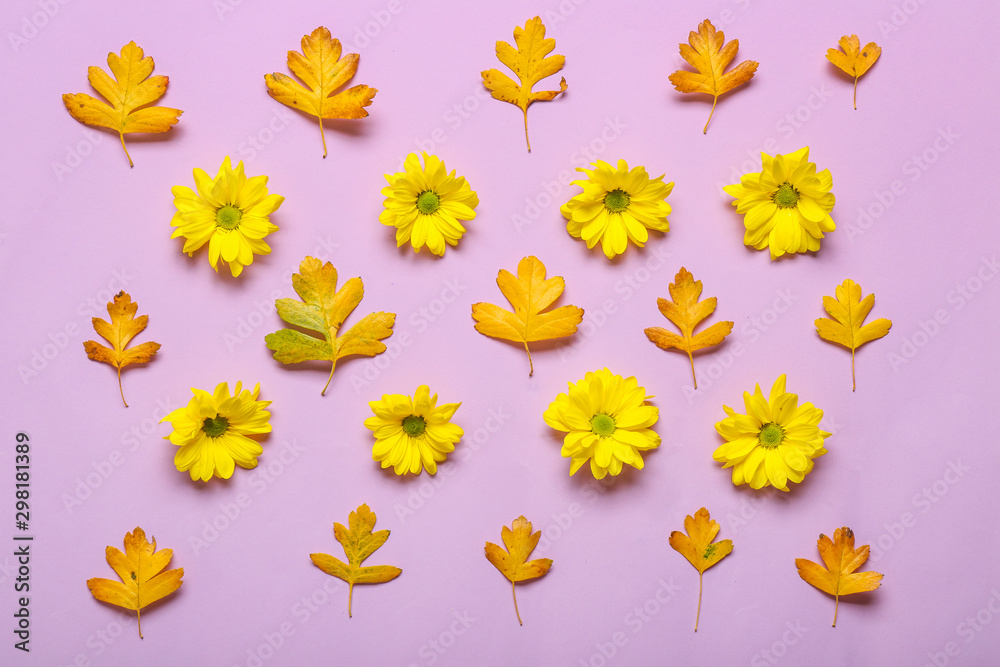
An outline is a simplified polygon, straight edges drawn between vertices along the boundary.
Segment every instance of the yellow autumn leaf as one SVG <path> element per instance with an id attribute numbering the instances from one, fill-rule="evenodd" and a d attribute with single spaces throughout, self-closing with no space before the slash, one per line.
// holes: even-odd
<path id="1" fill-rule="evenodd" d="M 679 70 L 670 75 L 669 79 L 677 91 L 684 93 L 705 93 L 713 96 L 713 106 L 703 132 L 707 134 L 707 128 L 711 120 L 719 96 L 749 81 L 754 75 L 759 63 L 752 61 L 744 61 L 727 73 L 726 69 L 738 52 L 739 44 L 736 38 L 725 44 L 723 32 L 715 29 L 710 20 L 706 19 L 699 25 L 697 33 L 693 32 L 689 33 L 689 44 L 679 44 L 680 55 L 698 71 Z"/>
<path id="2" fill-rule="evenodd" d="M 716 323 L 696 334 L 694 330 L 703 320 L 714 312 L 717 302 L 716 296 L 699 301 L 702 290 L 702 281 L 694 281 L 691 273 L 682 267 L 668 288 L 672 299 L 658 298 L 657 303 L 660 312 L 681 330 L 681 335 L 672 332 L 660 327 L 647 328 L 643 331 L 652 343 L 665 350 L 675 349 L 687 352 L 691 366 L 694 388 L 698 388 L 694 369 L 692 352 L 720 344 L 732 330 L 735 322 L 725 321 Z"/>
<path id="3" fill-rule="evenodd" d="M 728 539 L 713 543 L 720 529 L 719 524 L 710 518 L 708 510 L 703 507 L 696 512 L 694 516 L 688 515 L 684 522 L 685 534 L 674 530 L 669 537 L 670 546 L 688 560 L 699 571 L 699 592 L 695 628 L 697 633 L 700 614 L 702 591 L 702 577 L 705 571 L 720 561 L 733 550 L 733 542 Z"/>
<path id="4" fill-rule="evenodd" d="M 546 268 L 540 260 L 531 255 L 519 261 L 517 278 L 505 270 L 500 270 L 497 280 L 498 287 L 514 308 L 512 312 L 488 302 L 472 304 L 472 315 L 476 322 L 475 329 L 484 335 L 523 344 L 529 358 L 529 376 L 533 375 L 533 364 L 528 342 L 547 340 L 568 336 L 575 333 L 584 313 L 583 309 L 570 305 L 560 307 L 548 312 L 542 312 L 558 299 L 564 290 L 564 278 L 557 276 L 546 280 Z"/>
<path id="5" fill-rule="evenodd" d="M 541 531 L 532 533 L 532 524 L 522 515 L 513 521 L 510 530 L 504 525 L 500 533 L 507 551 L 492 542 L 485 542 L 485 556 L 512 584 L 512 592 L 514 600 L 515 611 L 520 625 L 524 625 L 520 617 L 516 599 L 516 583 L 541 577 L 549 571 L 553 561 L 547 558 L 531 560 L 527 560 L 540 539 Z"/>
<path id="6" fill-rule="evenodd" d="M 836 528 L 833 540 L 821 533 L 817 545 L 825 567 L 807 559 L 794 559 L 799 575 L 804 581 L 825 592 L 835 596 L 835 613 L 833 623 L 835 628 L 839 607 L 839 596 L 876 590 L 880 587 L 883 574 L 872 571 L 856 572 L 867 560 L 869 555 L 869 545 L 864 545 L 856 549 L 854 535 L 849 527 Z"/>
<path id="7" fill-rule="evenodd" d="M 127 349 L 131 339 L 146 328 L 149 315 L 134 317 L 137 310 L 137 303 L 132 302 L 129 294 L 121 290 L 114 298 L 113 302 L 108 302 L 107 307 L 111 322 L 95 317 L 91 319 L 95 331 L 112 345 L 110 348 L 92 340 L 85 341 L 83 345 L 88 357 L 93 360 L 109 364 L 117 370 L 120 392 L 123 404 L 128 407 L 124 397 L 121 380 L 121 372 L 124 367 L 132 364 L 149 362 L 161 346 L 157 342 L 145 342 Z"/>
<path id="8" fill-rule="evenodd" d="M 857 109 L 856 101 L 857 85 L 858 78 L 865 74 L 878 59 L 881 53 L 881 47 L 871 41 L 863 48 L 860 47 L 860 41 L 857 35 L 842 36 L 839 41 L 839 45 L 842 50 L 832 48 L 828 49 L 826 56 L 829 61 L 850 76 L 854 76 L 854 109 Z"/>
<path id="9" fill-rule="evenodd" d="M 324 572 L 349 583 L 349 618 L 352 614 L 353 585 L 358 584 L 371 584 L 387 582 L 399 576 L 403 570 L 397 567 L 386 565 L 361 567 L 361 563 L 370 556 L 385 543 L 390 534 L 389 530 L 372 531 L 376 522 L 376 516 L 365 503 L 349 514 L 349 529 L 338 523 L 334 523 L 334 536 L 341 544 L 348 559 L 348 564 L 326 553 L 314 553 L 309 555 L 314 564 Z"/>
<path id="10" fill-rule="evenodd" d="M 96 599 L 136 612 L 140 638 L 142 638 L 140 610 L 177 590 L 182 584 L 183 568 L 161 572 L 169 563 L 172 557 L 172 549 L 157 550 L 155 536 L 151 543 L 146 540 L 145 533 L 139 526 L 131 533 L 126 533 L 124 539 L 125 553 L 110 545 L 106 549 L 106 558 L 108 563 L 121 578 L 121 582 L 103 578 L 92 578 L 87 581 L 87 586 Z"/>
<path id="11" fill-rule="evenodd" d="M 819 336 L 825 340 L 842 345 L 852 351 L 852 391 L 856 390 L 855 369 L 855 355 L 857 348 L 868 342 L 885 336 L 890 330 L 892 322 L 884 317 L 863 326 L 865 319 L 874 305 L 874 294 L 870 294 L 861 300 L 862 288 L 851 279 L 846 279 L 835 291 L 836 298 L 823 296 L 823 306 L 832 318 L 820 318 L 814 321 Z"/>
<path id="12" fill-rule="evenodd" d="M 348 54 L 342 57 L 342 46 L 338 39 L 332 38 L 329 30 L 321 26 L 301 39 L 302 53 L 290 50 L 287 55 L 288 67 L 305 86 L 286 74 L 275 72 L 264 76 L 269 95 L 277 101 L 318 118 L 324 150 L 323 158 L 328 155 L 323 128 L 323 119 L 359 119 L 369 116 L 364 108 L 370 104 L 378 90 L 361 83 L 340 92 L 335 92 L 347 83 L 356 73 L 360 55 Z"/>
<path id="13" fill-rule="evenodd" d="M 545 28 L 539 16 L 526 21 L 524 28 L 514 27 L 515 48 L 505 41 L 496 41 L 496 57 L 517 76 L 520 83 L 515 83 L 510 77 L 496 69 L 485 70 L 481 72 L 484 84 L 494 98 L 517 106 L 523 111 L 527 149 L 531 151 L 528 135 L 527 114 L 528 107 L 535 101 L 550 101 L 567 89 L 566 78 L 561 78 L 559 90 L 533 92 L 531 88 L 542 79 L 561 71 L 566 59 L 561 55 L 546 56 L 555 48 L 555 39 L 545 37 Z"/>
<path id="14" fill-rule="evenodd" d="M 338 360 L 351 355 L 374 356 L 385 351 L 386 347 L 381 341 L 391 335 L 396 314 L 387 312 L 376 312 L 365 316 L 342 335 L 338 333 L 344 321 L 362 300 L 364 293 L 363 283 L 359 277 L 349 279 L 338 292 L 337 287 L 337 271 L 330 262 L 323 263 L 318 259 L 308 256 L 300 264 L 299 273 L 292 275 L 292 285 L 302 302 L 290 298 L 278 299 L 275 303 L 278 314 L 288 324 L 318 333 L 323 337 L 310 336 L 298 330 L 285 328 L 265 336 L 266 346 L 272 350 L 274 359 L 284 364 L 297 363 L 314 360 L 332 360 L 330 375 L 321 393 L 323 396 L 330 383 Z"/>
<path id="15" fill-rule="evenodd" d="M 88 67 L 88 80 L 96 91 L 106 99 L 110 104 L 83 93 L 62 95 L 62 99 L 67 110 L 79 122 L 93 126 L 103 127 L 119 133 L 121 144 L 132 168 L 133 163 L 124 142 L 124 134 L 139 133 L 163 133 L 171 129 L 183 112 L 177 109 L 158 106 L 147 106 L 164 95 L 169 81 L 168 77 L 163 75 L 151 76 L 154 66 L 153 57 L 145 57 L 142 49 L 133 41 L 122 47 L 120 54 L 108 53 L 108 64 L 114 79 L 98 66 Z"/>

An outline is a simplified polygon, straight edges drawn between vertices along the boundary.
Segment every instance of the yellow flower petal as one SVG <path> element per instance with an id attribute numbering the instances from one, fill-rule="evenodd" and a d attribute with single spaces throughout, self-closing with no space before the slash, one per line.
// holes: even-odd
<path id="1" fill-rule="evenodd" d="M 747 484 L 756 489 L 772 486 L 783 491 L 788 491 L 788 482 L 800 483 L 813 466 L 813 459 L 826 453 L 822 443 L 830 434 L 818 428 L 823 413 L 810 403 L 798 405 L 798 395 L 787 393 L 785 374 L 776 379 L 766 400 L 758 384 L 753 393 L 743 392 L 747 415 L 741 415 L 723 405 L 727 417 L 714 426 L 725 442 L 714 451 L 713 459 L 725 468 L 733 467 L 732 480 L 735 485 Z M 776 440 L 775 426 L 780 434 Z"/>
<path id="2" fill-rule="evenodd" d="M 185 238 L 183 252 L 191 254 L 205 244 L 209 243 L 209 263 L 217 271 L 220 258 L 228 264 L 233 275 L 238 276 L 246 265 L 252 264 L 253 254 L 267 254 L 271 248 L 261 240 L 278 229 L 268 218 L 284 201 L 283 197 L 268 193 L 266 186 L 268 178 L 264 176 L 245 177 L 242 161 L 233 170 L 229 157 L 225 157 L 214 180 L 199 168 L 192 170 L 198 194 L 183 185 L 172 188 L 176 213 L 170 223 L 174 230 L 170 238 Z M 219 212 L 224 207 L 236 207 L 236 219 L 233 211 Z"/>
<path id="3" fill-rule="evenodd" d="M 231 396 L 227 383 L 220 383 L 212 393 L 193 388 L 194 397 L 185 408 L 171 412 L 160 421 L 170 422 L 174 430 L 166 438 L 179 448 L 174 457 L 175 468 L 182 472 L 187 471 L 193 480 L 209 481 L 213 476 L 230 479 L 236 464 L 247 469 L 257 466 L 257 458 L 263 451 L 259 443 L 247 437 L 247 433 L 270 433 L 269 414 L 265 409 L 271 402 L 258 400 L 259 384 L 253 392 L 242 390 L 242 383 L 237 383 Z"/>

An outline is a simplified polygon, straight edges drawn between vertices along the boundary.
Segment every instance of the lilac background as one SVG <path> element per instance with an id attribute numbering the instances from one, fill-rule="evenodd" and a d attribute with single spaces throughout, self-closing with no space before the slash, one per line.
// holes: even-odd
<path id="1" fill-rule="evenodd" d="M 769 3 L 747 0 L 689 3 L 509 2 L 289 3 L 188 1 L 155 11 L 144 3 L 13 1 L 2 7 L 6 208 L 0 230 L 5 305 L 2 460 L 3 540 L 12 537 L 13 434 L 26 429 L 32 437 L 32 654 L 12 649 L 14 558 L 0 548 L 2 662 L 69 665 L 546 664 L 984 664 L 996 655 L 1000 580 L 996 483 L 996 323 L 998 233 L 993 223 L 996 104 L 992 3 L 897 2 Z M 262 336 L 281 327 L 272 300 L 291 295 L 290 274 L 307 253 L 334 262 L 342 278 L 361 275 L 367 294 L 350 322 L 375 309 L 398 312 L 391 356 L 342 362 L 324 398 L 325 370 L 284 367 L 271 359 Z M 646 467 L 602 487 L 582 472 L 573 478 L 541 413 L 567 383 L 601 367 L 638 378 L 660 410 L 661 448 L 646 456 Z M 710 456 L 720 441 L 712 426 L 758 382 L 765 388 L 786 372 L 789 390 L 824 409 L 829 452 L 789 495 L 737 489 Z M 191 185 L 194 166 L 214 173 L 225 154 L 270 177 L 270 191 L 284 195 L 270 257 L 257 258 L 238 281 L 210 270 L 205 249 L 189 260 L 170 237 L 171 185 Z M 815 254 L 777 262 L 742 245 L 742 224 L 720 187 L 759 167 L 759 150 L 791 152 L 804 145 L 833 176 L 838 228 Z M 671 231 L 612 263 L 568 236 L 557 207 L 572 195 L 570 170 L 591 160 L 586 153 L 612 162 L 621 157 L 673 182 Z M 274 426 L 258 468 L 204 486 L 175 471 L 161 415 L 189 400 L 189 388 L 260 381 Z M 482 202 L 460 247 L 441 259 L 394 248 L 391 230 L 378 224 L 384 176 L 420 147 L 436 153 L 470 182 Z M 128 140 L 136 167 L 130 171 L 114 135 L 84 128 L 64 112 L 60 94 L 88 91 L 85 68 L 134 39 L 172 80 L 163 103 L 185 111 L 171 134 Z M 262 75 L 285 70 L 285 53 L 317 25 L 326 25 L 362 58 L 356 80 L 379 88 L 368 120 L 330 124 L 324 161 L 315 123 L 267 98 Z M 539 346 L 531 380 L 522 350 L 475 333 L 468 306 L 481 299 L 502 302 L 494 277 L 530 253 L 567 281 L 563 302 L 585 307 L 585 325 L 567 345 Z M 462 406 L 455 418 L 467 435 L 438 476 L 400 479 L 371 462 L 366 402 L 386 393 L 410 393 L 421 383 Z M 529 111 L 533 153 L 525 153 L 519 110 L 487 98 L 478 71 L 497 66 L 492 45 L 539 13 L 566 59 L 567 94 Z M 91 599 L 85 579 L 113 575 L 102 554 L 138 524 L 173 551 L 186 583 L 172 599 L 144 613 L 144 642 L 132 618 Z M 720 300 L 716 317 L 737 322 L 726 346 L 696 359 L 702 389 L 692 394 L 687 358 L 652 347 L 641 330 L 665 323 L 654 304 L 683 264 Z M 711 103 L 674 92 L 666 77 L 681 64 L 675 45 L 706 16 L 740 44 L 739 58 L 762 63 L 753 83 L 721 101 L 707 136 L 700 133 Z M 92 309 L 124 286 L 151 320 L 145 335 L 164 346 L 153 364 L 124 373 L 129 409 L 120 406 L 113 370 L 85 358 Z M 356 590 L 353 620 L 346 617 L 347 590 L 309 563 L 309 552 L 340 553 L 330 527 L 366 501 L 393 535 L 370 561 L 403 567 L 399 580 Z M 817 558 L 815 536 L 846 524 L 875 549 L 867 567 L 886 573 L 879 592 L 842 601 L 838 629 L 830 629 L 834 601 L 798 579 L 793 558 Z M 891 334 L 858 352 L 858 392 L 850 392 L 850 355 L 814 335 L 822 300 L 847 276 L 878 296 L 873 316 L 893 319 Z M 546 579 L 518 589 L 524 627 L 517 627 L 508 584 L 483 557 L 483 545 L 522 512 L 546 535 L 535 555 L 556 561 Z M 667 545 L 667 535 L 704 504 L 736 544 L 733 554 L 707 574 L 700 631 L 693 633 L 698 573 Z M 857 112 L 851 109 L 851 83 L 823 58 L 842 33 L 881 43 L 883 57 L 859 85 Z"/>

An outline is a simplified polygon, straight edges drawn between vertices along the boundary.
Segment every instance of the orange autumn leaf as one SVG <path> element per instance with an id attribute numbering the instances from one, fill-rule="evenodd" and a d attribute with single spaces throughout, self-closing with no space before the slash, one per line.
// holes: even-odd
<path id="1" fill-rule="evenodd" d="M 62 98 L 67 111 L 78 121 L 88 125 L 107 128 L 119 134 L 122 147 L 130 163 L 130 167 L 134 166 L 124 142 L 124 134 L 137 133 L 161 133 L 169 131 L 183 112 L 177 109 L 149 105 L 164 95 L 169 81 L 168 77 L 162 75 L 150 76 L 154 68 L 153 57 L 145 57 L 142 49 L 133 40 L 121 48 L 120 56 L 112 52 L 108 54 L 108 64 L 114 79 L 98 66 L 88 67 L 88 80 L 96 91 L 107 100 L 110 104 L 86 94 L 64 94 Z"/>
<path id="2" fill-rule="evenodd" d="M 689 44 L 679 44 L 680 55 L 698 71 L 679 70 L 668 76 L 677 91 L 684 93 L 705 93 L 713 96 L 713 106 L 703 132 L 707 134 L 707 127 L 711 120 L 719 96 L 749 81 L 754 75 L 759 63 L 752 61 L 744 61 L 727 73 L 725 70 L 738 52 L 739 44 L 737 39 L 724 43 L 724 33 L 715 29 L 710 20 L 706 19 L 699 25 L 697 33 L 693 32 L 689 33 Z"/>
<path id="3" fill-rule="evenodd" d="M 124 397 L 121 380 L 121 372 L 124 367 L 132 364 L 149 362 L 160 348 L 160 344 L 155 342 L 145 342 L 131 348 L 127 347 L 131 339 L 146 328 L 149 315 L 134 317 L 137 310 L 137 303 L 132 302 L 129 294 L 122 291 L 114 296 L 113 302 L 108 302 L 107 307 L 111 322 L 96 317 L 92 318 L 93 327 L 98 334 L 112 344 L 111 348 L 92 340 L 85 341 L 83 344 L 88 357 L 93 360 L 109 364 L 117 370 L 120 392 L 123 404 L 128 407 Z"/>
<path id="4" fill-rule="evenodd" d="M 514 82 L 510 77 L 496 69 L 481 71 L 484 84 L 494 98 L 518 106 L 523 112 L 527 147 L 529 154 L 531 149 L 528 137 L 527 112 L 529 106 L 536 101 L 550 101 L 567 89 L 566 78 L 561 78 L 559 90 L 533 92 L 531 88 L 542 79 L 558 72 L 565 64 L 565 57 L 561 55 L 546 56 L 555 48 L 555 39 L 545 38 L 545 28 L 539 16 L 526 21 L 524 28 L 514 27 L 515 48 L 505 41 L 496 41 L 496 57 L 517 76 L 520 84 Z"/>
<path id="5" fill-rule="evenodd" d="M 575 333 L 584 313 L 583 309 L 571 305 L 563 306 L 547 312 L 542 312 L 558 299 L 565 287 L 564 279 L 558 276 L 546 279 L 546 268 L 540 260 L 531 255 L 519 261 L 517 278 L 505 270 L 500 270 L 497 280 L 498 287 L 514 308 L 512 312 L 488 302 L 472 304 L 472 316 L 476 320 L 475 329 L 484 335 L 523 344 L 529 358 L 529 376 L 533 375 L 533 364 L 528 342 L 547 340 L 568 336 Z"/>
<path id="6" fill-rule="evenodd" d="M 865 74 L 878 59 L 881 53 L 881 47 L 873 42 L 866 44 L 864 48 L 860 48 L 860 41 L 857 35 L 842 36 L 839 41 L 840 50 L 832 48 L 828 49 L 826 56 L 830 62 L 850 76 L 854 76 L 854 109 L 857 109 L 856 99 L 858 78 Z"/>
<path id="7" fill-rule="evenodd" d="M 527 560 L 540 539 L 541 531 L 532 533 L 532 524 L 522 515 L 513 521 L 510 529 L 503 525 L 501 534 L 506 550 L 491 542 L 485 543 L 485 556 L 511 582 L 515 609 L 519 624 L 523 625 L 518 610 L 516 596 L 516 583 L 541 577 L 549 571 L 553 561 L 547 558 L 531 560 Z"/>
<path id="8" fill-rule="evenodd" d="M 106 547 L 106 558 L 108 563 L 121 578 L 122 582 L 101 578 L 92 578 L 87 581 L 87 586 L 96 599 L 136 612 L 140 639 L 142 639 L 140 610 L 176 591 L 182 584 L 183 568 L 161 572 L 169 563 L 172 557 L 172 549 L 157 550 L 155 536 L 151 543 L 147 541 L 143 530 L 137 526 L 132 533 L 127 533 L 124 538 L 125 553 L 112 546 Z"/>
<path id="9" fill-rule="evenodd" d="M 360 56 L 354 53 L 341 57 L 342 47 L 338 39 L 332 38 L 329 30 L 321 26 L 301 39 L 302 54 L 292 50 L 287 53 L 287 66 L 306 86 L 287 75 L 279 72 L 264 75 L 269 95 L 281 103 L 318 118 L 324 150 L 323 158 L 328 155 L 323 128 L 323 119 L 359 119 L 369 116 L 364 107 L 369 106 L 378 90 L 364 84 L 356 85 L 340 92 L 335 92 L 347 83 L 356 73 Z"/>
<path id="10" fill-rule="evenodd" d="M 835 612 L 833 623 L 835 628 L 839 606 L 839 596 L 876 590 L 880 587 L 883 574 L 872 571 L 856 572 L 866 561 L 869 555 L 869 544 L 855 549 L 854 535 L 849 527 L 836 528 L 833 540 L 821 533 L 818 540 L 818 549 L 825 567 L 807 559 L 800 558 L 795 560 L 799 575 L 804 581 L 825 592 L 835 596 Z"/>
<path id="11" fill-rule="evenodd" d="M 664 350 L 675 349 L 686 352 L 689 357 L 695 390 L 698 386 L 693 363 L 693 352 L 720 344 L 731 332 L 734 325 L 733 321 L 724 321 L 716 323 L 696 334 L 694 330 L 702 321 L 714 312 L 717 302 L 716 296 L 699 301 L 702 290 L 702 282 L 693 280 L 693 275 L 682 267 L 668 288 L 672 299 L 658 298 L 657 304 L 661 313 L 681 330 L 681 335 L 672 332 L 660 327 L 653 327 L 643 330 L 650 341 Z"/>
<path id="12" fill-rule="evenodd" d="M 352 614 L 353 585 L 358 584 L 371 584 L 387 582 L 399 576 L 403 570 L 397 567 L 386 565 L 361 567 L 361 563 L 370 556 L 385 543 L 390 534 L 389 530 L 372 531 L 376 522 L 376 516 L 365 503 L 349 514 L 349 529 L 338 523 L 334 523 L 334 536 L 343 547 L 349 562 L 345 563 L 331 555 L 323 553 L 314 553 L 309 555 L 314 564 L 324 572 L 349 583 L 349 618 Z"/>
<path id="13" fill-rule="evenodd" d="M 884 317 L 867 324 L 862 324 L 874 305 L 874 294 L 870 294 L 861 300 L 862 288 L 851 279 L 846 279 L 835 291 L 836 298 L 824 296 L 823 301 L 824 308 L 832 318 L 820 318 L 814 321 L 819 336 L 825 340 L 842 345 L 852 351 L 852 391 L 856 390 L 855 369 L 855 353 L 858 348 L 868 342 L 884 337 L 890 330 L 892 322 Z"/>
<path id="14" fill-rule="evenodd" d="M 288 298 L 278 299 L 275 303 L 279 317 L 293 326 L 320 334 L 322 338 L 304 333 L 296 329 L 284 328 L 265 336 L 266 346 L 273 351 L 273 358 L 284 364 L 300 363 L 305 361 L 324 360 L 332 362 L 330 375 L 320 395 L 324 395 L 332 379 L 338 359 L 354 355 L 371 357 L 386 351 L 386 345 L 380 341 L 391 336 L 396 314 L 388 312 L 377 312 L 366 315 L 343 334 L 338 335 L 344 321 L 360 303 L 364 295 L 363 283 L 359 277 L 351 278 L 338 290 L 338 273 L 330 262 L 325 263 L 309 255 L 301 262 L 298 273 L 292 275 L 292 286 L 303 301 Z"/>
<path id="15" fill-rule="evenodd" d="M 698 606 L 696 615 L 695 632 L 697 632 L 700 614 L 702 591 L 702 577 L 705 571 L 720 561 L 733 550 L 733 542 L 728 539 L 713 543 L 720 529 L 719 524 L 710 518 L 708 510 L 703 507 L 696 512 L 694 516 L 688 515 L 684 521 L 685 534 L 674 530 L 669 537 L 670 546 L 688 560 L 699 571 L 699 587 Z"/>

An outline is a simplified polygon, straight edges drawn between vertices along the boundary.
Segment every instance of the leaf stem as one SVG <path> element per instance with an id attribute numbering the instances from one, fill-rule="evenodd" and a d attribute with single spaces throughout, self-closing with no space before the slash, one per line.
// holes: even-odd
<path id="1" fill-rule="evenodd" d="M 336 360 L 334 360 L 331 369 L 328 379 L 326 384 L 321 392 L 321 396 L 325 396 L 325 392 L 329 386 L 329 385 L 332 380 L 336 365 Z"/>
<path id="2" fill-rule="evenodd" d="M 531 354 L 526 341 L 525 340 L 524 346 L 528 356 L 529 362 L 529 377 L 533 377 L 533 364 Z"/>
<path id="3" fill-rule="evenodd" d="M 144 639 L 141 631 L 141 612 L 138 608 L 137 611 L 137 617 L 138 627 L 140 638 L 140 639 Z"/>
<path id="4" fill-rule="evenodd" d="M 699 587 L 698 604 L 696 616 L 696 622 L 695 626 L 694 631 L 697 632 L 700 618 L 700 613 L 702 594 L 702 585 L 703 573 L 699 571 Z"/>
<path id="5" fill-rule="evenodd" d="M 697 381 L 693 364 L 693 357 L 690 349 L 687 350 L 691 366 L 692 376 L 694 384 L 694 389 L 697 390 Z"/>
<path id="6" fill-rule="evenodd" d="M 520 625 L 523 626 L 523 622 L 520 617 L 516 599 L 516 586 L 514 581 L 512 581 L 512 591 L 515 609 L 516 614 Z"/>
<path id="7" fill-rule="evenodd" d="M 527 145 L 527 149 L 529 153 L 531 152 L 530 141 L 528 135 L 527 108 L 523 109 L 524 123 L 526 141 Z"/>
<path id="8" fill-rule="evenodd" d="M 322 122 L 322 117 L 319 117 L 319 124 L 324 151 L 323 156 L 324 160 L 327 156 L 327 147 L 325 139 L 325 135 Z"/>
<path id="9" fill-rule="evenodd" d="M 833 622 L 832 627 L 836 628 L 837 614 L 838 616 L 839 606 L 839 595 L 834 599 L 836 599 L 835 604 L 835 613 Z"/>
<path id="10" fill-rule="evenodd" d="M 855 356 L 856 350 L 852 348 L 852 392 L 857 390 L 856 389 L 855 364 Z"/>
<path id="11" fill-rule="evenodd" d="M 117 370 L 118 374 L 118 378 L 120 393 L 123 403 L 126 408 L 129 407 L 125 400 L 122 387 L 121 374 L 121 370 L 120 366 Z"/>
<path id="12" fill-rule="evenodd" d="M 120 139 L 122 147 L 129 161 L 130 168 L 134 168 L 134 164 L 130 156 L 124 141 L 123 133 L 120 132 Z"/>
<path id="13" fill-rule="evenodd" d="M 703 134 L 707 134 L 707 129 L 714 114 L 714 111 L 716 107 L 718 96 L 716 95 L 713 100 L 713 105 L 708 119 L 703 130 Z"/>
<path id="14" fill-rule="evenodd" d="M 354 582 L 349 582 L 349 618 L 353 617 L 352 616 L 352 604 L 353 590 Z"/>
<path id="15" fill-rule="evenodd" d="M 856 97 L 857 89 L 858 77 L 856 74 L 854 84 L 854 110 L 857 110 Z"/>

